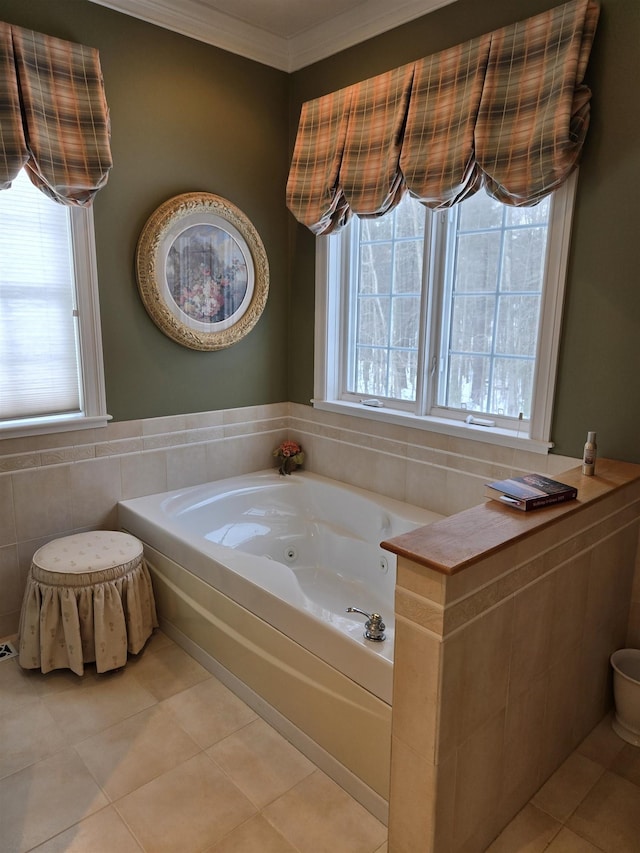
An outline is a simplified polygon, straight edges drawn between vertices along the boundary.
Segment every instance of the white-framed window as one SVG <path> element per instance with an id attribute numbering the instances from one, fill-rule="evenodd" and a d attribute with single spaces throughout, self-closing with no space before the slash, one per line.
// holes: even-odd
<path id="1" fill-rule="evenodd" d="M 517 446 L 525 440 L 532 450 L 549 451 L 551 418 L 569 242 L 576 175 L 535 207 L 509 207 L 489 197 L 483 190 L 446 211 L 433 212 L 406 194 L 400 204 L 382 218 L 353 220 L 337 235 L 317 238 L 316 291 L 316 334 L 314 406 L 339 410 L 349 409 L 365 416 Z"/>
<path id="2" fill-rule="evenodd" d="M 105 425 L 107 421 L 99 314 L 93 215 L 91 208 L 66 207 L 54 202 L 33 186 L 23 169 L 9 189 L 0 192 L 0 438 Z"/>

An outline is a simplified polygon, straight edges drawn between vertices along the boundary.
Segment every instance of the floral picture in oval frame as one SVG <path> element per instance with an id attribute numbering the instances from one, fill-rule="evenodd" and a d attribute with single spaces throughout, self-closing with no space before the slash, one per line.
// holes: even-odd
<path id="1" fill-rule="evenodd" d="M 269 268 L 265 250 L 257 231 L 246 215 L 230 202 L 215 194 L 199 192 L 178 195 L 161 204 L 143 227 L 136 250 L 136 272 L 139 293 L 148 314 L 163 333 L 181 345 L 197 350 L 208 351 L 225 348 L 242 339 L 255 326 L 265 307 L 269 286 Z"/>

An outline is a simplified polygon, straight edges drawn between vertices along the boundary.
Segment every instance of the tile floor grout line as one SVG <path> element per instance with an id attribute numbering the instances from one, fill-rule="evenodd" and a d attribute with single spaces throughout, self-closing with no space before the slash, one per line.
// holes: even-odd
<path id="1" fill-rule="evenodd" d="M 223 773 L 235 787 L 239 789 L 244 796 L 255 806 L 259 814 L 264 809 L 276 802 L 280 797 L 285 795 L 295 788 L 298 783 L 320 768 L 316 768 L 299 780 L 293 783 L 287 788 L 276 795 L 262 806 L 258 805 L 251 797 L 251 795 L 242 790 L 234 780 L 232 775 L 220 764 L 212 756 L 207 754 L 207 757 L 221 773 Z M 213 745 L 202 750 L 205 754 L 217 743 Z M 233 737 L 233 734 L 227 737 Z M 223 740 L 227 740 L 226 736 Z M 222 744 L 222 741 L 217 742 Z"/>
<path id="2" fill-rule="evenodd" d="M 133 827 L 129 825 L 123 814 L 117 808 L 116 801 L 110 804 L 113 809 L 135 842 L 143 853 L 153 853 L 153 851 L 148 851 L 142 841 L 135 832 Z"/>
<path id="3" fill-rule="evenodd" d="M 170 732 L 181 732 L 190 741 L 191 747 L 196 751 L 191 755 L 185 757 L 181 747 L 173 752 L 170 766 L 165 770 L 156 772 L 155 765 L 153 771 L 156 775 L 140 784 L 127 793 L 121 795 L 116 799 L 112 799 L 105 788 L 98 780 L 98 775 L 90 769 L 80 753 L 83 744 L 89 739 L 107 735 L 109 730 L 133 720 L 141 715 L 148 714 L 150 720 L 158 710 L 169 713 L 171 709 L 164 707 L 172 698 L 177 697 L 192 689 L 209 682 L 213 685 L 221 682 L 212 674 L 208 672 L 204 679 L 184 685 L 185 678 L 184 665 L 190 664 L 186 657 L 182 659 L 183 649 L 179 652 L 172 642 L 163 643 L 162 635 L 160 639 L 161 645 L 158 649 L 154 646 L 144 650 L 150 652 L 148 659 L 154 658 L 154 665 L 144 673 L 145 677 L 140 680 L 134 671 L 138 661 L 132 661 L 133 666 L 122 673 L 122 678 L 127 681 L 118 683 L 123 684 L 122 697 L 126 700 L 120 705 L 114 705 L 121 700 L 116 695 L 115 699 L 108 689 L 96 692 L 95 706 L 97 713 L 96 719 L 107 717 L 116 710 L 114 721 L 92 733 L 86 735 L 76 742 L 67 739 L 73 735 L 73 719 L 71 718 L 67 729 L 62 729 L 50 710 L 51 697 L 60 696 L 74 690 L 74 696 L 68 696 L 59 703 L 60 714 L 67 708 L 73 713 L 74 706 L 82 708 L 83 691 L 88 688 L 92 688 L 96 683 L 96 673 L 90 673 L 86 679 L 74 678 L 73 683 L 67 682 L 62 678 L 58 684 L 53 680 L 49 682 L 50 690 L 41 686 L 45 684 L 48 676 L 22 669 L 16 662 L 3 672 L 10 673 L 3 682 L 4 695 L 9 696 L 15 689 L 14 685 L 18 685 L 18 692 L 15 699 L 17 706 L 12 705 L 10 712 L 16 720 L 18 718 L 16 712 L 21 713 L 21 709 L 29 707 L 34 709 L 38 707 L 44 708 L 47 712 L 60 735 L 61 740 L 60 745 L 56 747 L 52 753 L 46 752 L 47 744 L 31 742 L 32 730 L 25 725 L 24 732 L 21 736 L 24 740 L 23 745 L 12 740 L 11 747 L 11 754 L 8 750 L 5 754 L 8 760 L 9 755 L 17 754 L 30 759 L 26 765 L 17 769 L 6 775 L 0 780 L 5 793 L 10 793 L 13 784 L 10 780 L 15 774 L 23 774 L 20 781 L 22 785 L 29 784 L 31 790 L 32 780 L 48 777 L 39 776 L 35 767 L 49 761 L 49 768 L 48 772 L 52 772 L 51 768 L 55 761 L 56 756 L 66 753 L 67 757 L 63 763 L 61 758 L 57 765 L 61 767 L 65 764 L 71 766 L 70 759 L 72 755 L 76 758 L 73 763 L 75 767 L 77 759 L 77 769 L 73 784 L 82 785 L 85 778 L 88 785 L 90 779 L 89 788 L 93 789 L 94 784 L 96 790 L 104 800 L 104 805 L 96 811 L 79 817 L 82 813 L 81 808 L 72 809 L 64 812 L 59 818 L 63 822 L 70 819 L 69 827 L 60 828 L 59 823 L 50 821 L 50 817 L 40 824 L 42 830 L 54 828 L 53 834 L 43 839 L 36 833 L 41 830 L 34 830 L 31 823 L 32 819 L 27 811 L 18 810 L 13 823 L 16 843 L 22 826 L 24 831 L 27 827 L 29 831 L 24 834 L 24 842 L 32 845 L 26 848 L 32 852 L 45 843 L 50 842 L 76 827 L 78 833 L 85 831 L 83 824 L 99 815 L 104 813 L 104 821 L 92 825 L 90 830 L 88 826 L 86 831 L 95 833 L 98 826 L 102 826 L 107 819 L 111 821 L 114 827 L 119 827 L 118 832 L 127 833 L 127 837 L 131 839 L 131 845 L 146 853 L 153 853 L 152 849 L 153 845 L 145 834 L 147 830 L 143 830 L 143 834 L 139 838 L 134 829 L 134 825 L 140 829 L 142 825 L 136 816 L 131 824 L 125 819 L 124 814 L 120 812 L 118 806 L 124 798 L 138 791 L 146 785 L 156 781 L 166 774 L 170 773 L 195 758 L 199 758 L 200 762 L 199 767 L 204 768 L 210 763 L 216 770 L 216 774 L 221 773 L 220 778 L 225 778 L 225 785 L 230 790 L 235 789 L 242 797 L 253 810 L 253 814 L 244 818 L 234 827 L 225 832 L 223 836 L 202 848 L 202 853 L 209 853 L 216 850 L 220 844 L 241 827 L 245 827 L 250 821 L 259 817 L 269 826 L 269 833 L 274 832 L 279 837 L 283 838 L 286 843 L 293 853 L 311 853 L 312 841 L 310 848 L 309 843 L 305 843 L 305 836 L 299 834 L 301 825 L 292 819 L 299 809 L 291 804 L 302 800 L 295 799 L 283 800 L 279 812 L 276 808 L 272 813 L 277 822 L 272 822 L 267 815 L 270 811 L 271 807 L 282 798 L 288 797 L 298 785 L 303 785 L 315 776 L 319 781 L 327 775 L 310 761 L 310 771 L 296 781 L 291 781 L 294 777 L 287 775 L 279 777 L 284 780 L 285 788 L 273 796 L 271 792 L 273 783 L 269 783 L 264 789 L 265 795 L 271 798 L 262 806 L 257 805 L 252 796 L 244 791 L 240 784 L 235 782 L 232 774 L 234 759 L 230 750 L 227 758 L 224 765 L 230 769 L 225 769 L 213 756 L 214 748 L 223 744 L 232 738 L 240 736 L 239 744 L 248 750 L 247 755 L 236 765 L 241 769 L 243 765 L 242 761 L 246 762 L 253 760 L 265 762 L 265 757 L 272 754 L 266 751 L 268 745 L 270 750 L 274 739 L 258 740 L 258 732 L 256 728 L 256 739 L 250 738 L 243 742 L 242 733 L 248 732 L 250 728 L 262 722 L 273 730 L 274 734 L 278 735 L 287 746 L 295 750 L 295 746 L 289 742 L 285 736 L 267 722 L 258 714 L 254 714 L 253 718 L 206 746 L 201 745 L 182 724 L 183 720 L 180 714 L 171 715 Z M 588 800 L 591 805 L 595 802 L 594 797 L 594 790 L 602 784 L 606 774 L 608 784 L 607 788 L 611 787 L 609 783 L 619 782 L 627 783 L 629 791 L 640 792 L 640 780 L 636 767 L 636 757 L 627 751 L 632 748 L 623 743 L 616 750 L 617 744 L 612 733 L 609 714 L 603 718 L 579 744 L 575 747 L 567 758 L 573 755 L 580 756 L 582 760 L 573 762 L 572 767 L 579 772 L 573 776 L 574 783 L 579 783 L 581 775 L 587 782 L 587 787 L 585 791 L 580 784 L 575 784 L 575 790 L 581 794 L 579 802 L 575 804 L 571 811 L 560 820 L 540 806 L 532 802 L 535 796 L 530 799 L 527 804 L 539 810 L 540 813 L 545 815 L 557 825 L 554 834 L 544 846 L 544 849 L 553 848 L 553 843 L 563 831 L 573 836 L 582 840 L 586 846 L 590 845 L 590 849 L 604 853 L 612 853 L 616 848 L 612 846 L 614 842 L 611 834 L 607 835 L 606 825 L 601 818 L 599 824 L 594 825 L 598 828 L 593 838 L 599 838 L 598 844 L 588 836 L 592 832 L 591 823 L 582 822 L 578 824 L 580 828 L 576 829 L 568 825 L 576 813 Z M 135 726 L 130 730 L 131 740 L 123 755 L 131 762 L 131 754 L 135 756 L 134 763 L 130 765 L 135 773 L 132 777 L 120 777 L 124 779 L 130 778 L 132 784 L 141 768 L 143 772 L 140 778 L 144 778 L 144 773 L 150 771 L 145 769 L 145 762 L 139 763 L 137 755 L 142 755 L 144 759 L 143 753 L 130 753 L 129 748 L 135 745 L 135 733 L 146 731 L 141 718 L 140 729 Z M 129 704 L 130 700 L 127 696 L 127 684 L 135 685 L 135 690 L 139 688 L 151 697 L 151 704 L 133 711 L 129 711 L 133 705 Z M 630 833 L 635 832 L 637 816 L 632 809 L 626 819 L 627 823 L 621 824 L 623 832 Z M 257 840 L 260 832 L 266 832 L 266 827 L 261 824 L 252 830 L 247 829 L 243 835 L 239 835 L 238 838 L 253 838 Z M 368 845 L 362 845 L 357 849 L 366 849 L 370 853 L 377 853 L 382 850 L 388 852 L 388 834 L 386 842 L 382 841 L 374 845 L 370 851 Z M 153 748 L 162 748 L 165 741 L 164 739 L 156 741 L 147 733 L 147 743 L 145 750 L 156 744 Z M 292 841 L 278 828 L 278 824 L 285 828 L 289 834 L 289 827 L 296 827 L 297 831 L 292 834 L 297 840 L 297 845 Z M 309 803 L 314 806 L 317 793 L 321 789 L 316 785 L 306 789 L 307 794 L 315 792 L 314 796 L 309 799 Z M 198 713 L 206 715 L 201 719 L 208 719 L 207 712 L 213 713 L 213 708 L 206 704 L 199 709 Z M 640 793 L 631 795 L 631 803 L 638 806 L 637 811 L 640 812 Z M 169 722 L 168 716 L 158 728 L 152 731 L 165 732 L 164 724 Z M 106 769 L 106 781 L 112 778 L 112 771 L 107 762 Z M 167 655 L 165 661 L 167 665 L 163 667 L 159 665 L 163 650 Z M 198 677 L 199 673 L 195 670 L 189 669 L 187 678 Z M 215 837 L 215 824 L 211 822 L 209 832 L 211 837 Z M 46 792 L 37 795 L 44 798 L 41 805 L 49 800 Z M 597 776 L 590 782 L 590 774 L 597 771 Z M 39 750 L 43 751 L 39 758 L 32 758 Z M 197 845 L 193 847 L 189 846 L 189 850 L 201 850 Z M 105 707 L 101 707 L 101 703 L 104 696 L 106 696 Z M 151 812 L 147 812 L 147 819 L 152 821 Z M 231 721 L 242 718 L 236 716 L 230 716 Z M 175 689 L 175 693 L 170 692 L 165 696 L 163 692 Z M 104 743 L 104 748 L 108 750 L 108 738 Z M 190 706 L 178 703 L 177 708 Z M 40 678 L 40 685 L 35 681 L 38 674 Z M 260 749 L 254 750 L 255 745 L 264 746 Z M 590 768 L 586 762 L 590 762 L 596 766 Z M 120 765 L 117 760 L 114 766 L 118 769 Z M 584 812 L 582 818 L 591 817 Z M 2 756 L 2 747 L 0 743 L 0 759 Z M 38 838 L 37 843 L 33 844 L 33 838 Z M 147 846 L 142 842 L 145 837 L 147 841 Z M 13 846 L 10 850 L 14 851 L 19 848 Z M 236 776 L 239 780 L 243 778 L 241 774 Z M 16 732 L 21 731 L 16 725 Z M 119 783 L 115 783 L 114 790 L 115 790 Z M 331 780 L 333 786 L 338 784 Z M 570 804 L 573 798 L 568 798 Z M 144 671 L 140 669 L 140 676 Z M 284 784 L 280 780 L 277 784 Z M 104 683 L 108 685 L 107 678 Z M 35 812 L 34 818 L 39 813 Z M 217 825 L 222 829 L 222 824 Z M 327 827 L 330 832 L 332 827 Z M 205 689 L 205 695 L 209 695 Z M 251 759 L 251 753 L 255 756 Z M 202 762 L 206 759 L 207 764 Z M 301 787 L 301 794 L 304 789 Z M 187 652 L 183 652 L 189 657 Z M 69 736 L 65 733 L 69 731 Z M 597 798 L 599 803 L 601 798 Z M 258 834 L 254 833 L 259 830 Z M 204 752 L 204 760 L 202 757 Z"/>

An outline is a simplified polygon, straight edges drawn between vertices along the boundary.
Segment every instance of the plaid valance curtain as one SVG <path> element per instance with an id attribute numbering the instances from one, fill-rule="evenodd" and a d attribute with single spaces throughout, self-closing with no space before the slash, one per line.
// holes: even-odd
<path id="1" fill-rule="evenodd" d="M 448 207 L 477 191 L 484 184 L 489 194 L 505 203 L 518 206 L 535 204 L 559 186 L 576 167 L 588 126 L 590 91 L 583 80 L 600 10 L 594 0 L 572 0 L 566 4 L 526 20 L 320 98 L 303 103 L 287 187 L 287 204 L 295 217 L 317 234 L 328 234 L 344 226 L 352 212 L 362 216 L 380 216 L 396 205 L 406 190 L 433 209 Z"/>
<path id="2" fill-rule="evenodd" d="M 109 140 L 109 117 L 104 92 L 98 52 L 94 49 L 0 22 L 0 189 L 8 189 L 22 167 L 26 167 L 32 182 L 53 199 L 64 204 L 85 206 L 90 204 L 98 190 L 106 183 L 112 164 Z"/>

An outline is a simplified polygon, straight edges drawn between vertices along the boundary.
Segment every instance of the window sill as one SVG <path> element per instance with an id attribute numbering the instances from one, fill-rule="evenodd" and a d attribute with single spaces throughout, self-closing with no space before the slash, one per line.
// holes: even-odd
<path id="1" fill-rule="evenodd" d="M 527 434 L 520 434 L 516 431 L 493 427 L 487 427 L 469 424 L 457 420 L 415 415 L 410 413 L 382 408 L 371 408 L 358 403 L 342 401 L 328 401 L 312 399 L 311 404 L 319 410 L 349 415 L 375 421 L 396 424 L 400 426 L 493 444 L 546 455 L 553 446 L 553 442 L 545 442 L 529 438 Z"/>
<path id="2" fill-rule="evenodd" d="M 27 419 L 8 421 L 0 424 L 0 440 L 11 438 L 50 434 L 63 432 L 106 427 L 112 416 L 106 415 L 89 417 L 76 414 L 72 415 L 64 415 L 47 418 Z"/>

